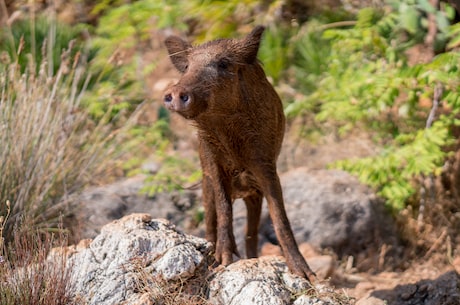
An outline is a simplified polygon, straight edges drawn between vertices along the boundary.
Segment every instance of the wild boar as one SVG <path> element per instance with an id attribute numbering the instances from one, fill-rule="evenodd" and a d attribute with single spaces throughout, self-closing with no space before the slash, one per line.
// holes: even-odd
<path id="1" fill-rule="evenodd" d="M 239 256 L 234 237 L 232 223 L 232 201 L 237 198 L 243 198 L 247 209 L 246 244 L 246 257 L 257 257 L 258 235 L 262 202 L 264 195 L 268 203 L 269 212 L 280 245 L 290 271 L 311 280 L 314 274 L 299 251 L 286 213 L 276 163 L 281 147 L 285 129 L 285 119 L 281 100 L 266 76 L 257 56 L 264 26 L 257 26 L 244 39 L 219 39 L 194 47 L 186 41 L 177 36 L 169 36 L 165 42 L 172 63 L 182 75 L 179 81 L 167 89 L 164 96 L 164 105 L 170 110 L 193 122 L 197 128 L 199 143 L 199 152 L 203 173 L 202 185 L 206 227 L 206 239 L 215 244 L 215 258 L 220 264 L 227 265 L 233 263 L 233 253 Z"/>

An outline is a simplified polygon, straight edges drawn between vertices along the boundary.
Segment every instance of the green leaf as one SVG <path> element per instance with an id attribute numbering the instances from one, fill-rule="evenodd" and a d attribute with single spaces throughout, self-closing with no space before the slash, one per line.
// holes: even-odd
<path id="1" fill-rule="evenodd" d="M 445 14 L 441 11 L 437 11 L 435 15 L 437 25 L 439 30 L 444 33 L 448 33 L 449 31 L 450 23 Z"/>
<path id="2" fill-rule="evenodd" d="M 444 11 L 446 16 L 449 20 L 453 20 L 455 17 L 456 12 L 455 8 L 447 3 L 443 3 L 444 5 Z"/>
<path id="3" fill-rule="evenodd" d="M 449 34 L 450 40 L 447 46 L 448 49 L 452 49 L 458 47 L 460 44 L 460 23 L 455 23 L 457 24 L 452 25 L 449 30 Z"/>
<path id="4" fill-rule="evenodd" d="M 436 13 L 437 11 L 431 4 L 428 0 L 418 0 L 417 2 L 417 6 L 424 11 L 428 13 Z"/>
<path id="5" fill-rule="evenodd" d="M 400 15 L 402 27 L 406 30 L 411 34 L 415 34 L 418 31 L 419 27 L 419 20 L 421 16 L 416 8 L 412 6 L 408 6 L 406 5 L 403 10 L 402 8 L 401 11 L 401 15 Z"/>

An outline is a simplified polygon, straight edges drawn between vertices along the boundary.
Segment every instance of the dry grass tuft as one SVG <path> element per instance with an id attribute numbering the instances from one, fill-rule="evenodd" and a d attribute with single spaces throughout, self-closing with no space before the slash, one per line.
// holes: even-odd
<path id="1" fill-rule="evenodd" d="M 103 175 L 110 166 L 116 150 L 117 135 L 122 132 L 111 124 L 109 112 L 96 120 L 90 115 L 84 103 L 90 85 L 98 79 L 91 75 L 85 52 L 76 48 L 74 41 L 70 41 L 65 50 L 55 50 L 57 24 L 53 24 L 44 42 L 36 42 L 41 56 L 28 55 L 26 64 L 18 59 L 31 42 L 22 37 L 13 53 L 0 52 L 0 305 L 23 304 L 43 305 L 64 304 L 75 304 L 75 300 L 69 300 L 69 269 L 65 269 L 66 261 L 64 256 L 46 257 L 52 247 L 67 245 L 67 238 L 62 235 L 65 231 L 62 227 L 63 219 L 72 213 L 72 202 L 78 193 L 86 184 Z M 14 40 L 11 29 L 6 24 L 2 29 L 2 35 L 10 35 L 8 42 Z M 56 62 L 56 53 L 60 59 Z"/>
<path id="2" fill-rule="evenodd" d="M 62 236 L 55 240 L 49 233 L 45 239 L 42 234 L 35 233 L 28 236 L 24 235 L 17 235 L 5 251 L 4 257 L 0 264 L 0 305 L 24 304 L 43 305 L 55 305 L 70 304 L 71 300 L 68 293 L 69 289 L 68 285 L 71 274 L 70 269 L 66 269 L 66 261 L 64 256 L 57 256 L 52 259 L 47 259 L 48 251 L 54 246 L 66 244 L 66 239 Z"/>
<path id="3" fill-rule="evenodd" d="M 13 59 L 7 52 L 0 53 L 0 215 L 6 215 L 7 208 L 5 202 L 11 202 L 11 214 L 4 224 L 3 235 L 7 242 L 13 240 L 13 234 L 21 234 L 31 228 L 44 232 L 56 229 L 63 215 L 69 214 L 69 204 L 74 193 L 79 190 L 91 179 L 102 173 L 108 162 L 113 157 L 114 147 L 111 142 L 115 133 L 107 118 L 94 121 L 81 104 L 91 80 L 84 54 L 74 48 L 73 40 L 62 53 L 57 67 L 53 62 L 53 35 L 50 31 L 49 38 L 42 45 L 40 63 L 30 54 L 26 66 L 20 64 L 16 55 Z M 26 42 L 22 39 L 17 47 L 17 54 L 23 52 Z"/>
<path id="4" fill-rule="evenodd" d="M 211 305 L 207 300 L 206 295 L 208 288 L 208 274 L 205 269 L 200 272 L 196 272 L 194 276 L 185 280 L 181 279 L 175 280 L 166 280 L 160 275 L 155 275 L 149 272 L 149 268 L 143 260 L 140 257 L 139 259 L 132 261 L 131 268 L 138 274 L 137 281 L 137 291 L 143 295 L 143 299 L 147 304 L 168 305 Z"/>
<path id="5" fill-rule="evenodd" d="M 355 304 L 355 300 L 352 296 L 347 295 L 345 291 L 338 292 L 333 289 L 329 284 L 325 282 L 324 284 L 320 283 L 317 283 L 309 289 L 305 291 L 298 295 L 294 295 L 296 299 L 302 295 L 306 295 L 310 297 L 317 298 L 318 300 L 322 300 L 326 302 L 329 301 L 333 304 L 344 305 L 350 305 Z"/>

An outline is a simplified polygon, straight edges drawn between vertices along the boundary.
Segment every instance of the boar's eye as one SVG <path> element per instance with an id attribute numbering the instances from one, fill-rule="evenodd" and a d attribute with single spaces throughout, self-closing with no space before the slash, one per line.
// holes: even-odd
<path id="1" fill-rule="evenodd" d="M 228 60 L 226 59 L 222 59 L 218 61 L 217 64 L 218 69 L 222 70 L 226 70 L 228 69 L 230 64 Z"/>

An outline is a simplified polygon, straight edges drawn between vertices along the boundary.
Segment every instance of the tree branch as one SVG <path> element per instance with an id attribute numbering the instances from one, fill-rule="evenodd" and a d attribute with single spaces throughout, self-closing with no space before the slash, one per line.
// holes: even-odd
<path id="1" fill-rule="evenodd" d="M 433 122 L 438 108 L 439 108 L 440 100 L 442 96 L 443 92 L 443 87 L 439 82 L 435 87 L 434 91 L 433 100 L 433 105 L 429 114 L 426 124 L 426 128 L 430 128 L 431 127 Z"/>

